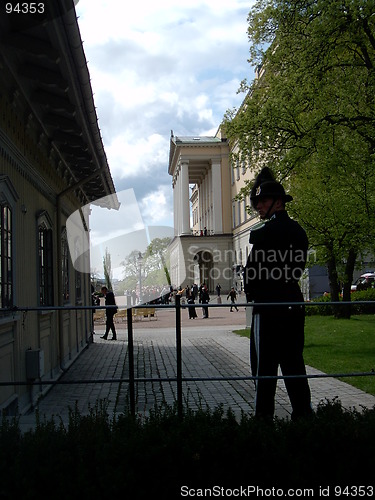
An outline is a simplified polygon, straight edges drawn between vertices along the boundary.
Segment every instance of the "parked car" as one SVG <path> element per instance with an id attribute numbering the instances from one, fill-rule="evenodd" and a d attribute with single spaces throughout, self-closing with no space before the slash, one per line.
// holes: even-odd
<path id="1" fill-rule="evenodd" d="M 351 291 L 358 291 L 365 290 L 367 289 L 375 286 L 375 272 L 369 272 L 362 274 L 351 286 Z"/>

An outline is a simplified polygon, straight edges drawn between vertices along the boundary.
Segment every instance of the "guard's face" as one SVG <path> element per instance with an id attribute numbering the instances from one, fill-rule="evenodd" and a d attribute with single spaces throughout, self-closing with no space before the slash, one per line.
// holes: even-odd
<path id="1" fill-rule="evenodd" d="M 276 204 L 273 198 L 266 197 L 259 198 L 256 202 L 256 206 L 255 207 L 258 212 L 261 219 L 263 220 L 272 216 L 276 210 L 275 208 Z"/>

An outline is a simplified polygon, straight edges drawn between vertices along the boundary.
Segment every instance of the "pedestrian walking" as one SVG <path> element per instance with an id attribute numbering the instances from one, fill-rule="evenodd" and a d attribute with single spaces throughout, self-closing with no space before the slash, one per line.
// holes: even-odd
<path id="1" fill-rule="evenodd" d="M 231 305 L 230 312 L 233 312 L 233 307 L 235 308 L 237 312 L 239 311 L 236 305 L 237 294 L 236 290 L 232 287 L 227 297 L 227 301 L 230 297 L 231 301 Z"/>
<path id="2" fill-rule="evenodd" d="M 116 331 L 114 323 L 114 316 L 117 312 L 118 308 L 116 307 L 112 307 L 110 308 L 106 308 L 106 327 L 105 334 L 100 338 L 107 340 L 108 338 L 109 331 L 113 332 L 111 340 L 116 340 L 117 338 Z M 101 287 L 101 291 L 105 298 L 105 306 L 115 306 L 116 304 L 115 297 L 113 292 L 108 290 L 106 286 Z"/>
<path id="3" fill-rule="evenodd" d="M 250 200 L 253 208 L 257 210 L 261 219 L 266 221 L 263 226 L 250 232 L 250 243 L 252 247 L 244 272 L 244 282 L 247 302 L 254 301 L 254 311 L 251 329 L 251 368 L 254 376 L 277 376 L 279 365 L 284 376 L 295 376 L 300 378 L 285 378 L 285 384 L 292 406 L 292 419 L 312 415 L 310 389 L 307 379 L 298 376 L 307 375 L 303 358 L 304 336 L 304 306 L 300 304 L 303 299 L 299 284 L 307 259 L 308 241 L 305 231 L 298 223 L 290 218 L 284 205 L 293 199 L 274 178 L 270 170 L 265 166 L 258 175 L 250 194 Z M 256 383 L 256 416 L 270 418 L 274 415 L 275 403 L 276 379 L 259 379 Z M 275 303 L 288 301 L 290 305 L 257 306 L 257 303 Z"/>

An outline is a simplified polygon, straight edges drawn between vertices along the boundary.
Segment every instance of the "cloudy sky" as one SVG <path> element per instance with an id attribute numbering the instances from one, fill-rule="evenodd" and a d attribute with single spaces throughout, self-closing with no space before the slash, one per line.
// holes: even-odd
<path id="1" fill-rule="evenodd" d="M 78 0 L 75 5 L 91 80 L 100 128 L 110 168 L 117 192 L 122 203 L 120 213 L 94 207 L 90 219 L 93 268 L 101 269 L 103 252 L 108 249 L 112 256 L 114 268 L 124 259 L 124 248 L 136 233 L 143 227 L 150 237 L 149 227 L 163 235 L 166 226 L 173 232 L 173 195 L 171 178 L 168 174 L 169 149 L 171 130 L 178 136 L 215 135 L 226 111 L 240 105 L 244 95 L 236 93 L 243 78 L 253 80 L 253 70 L 248 62 L 249 46 L 247 35 L 247 17 L 254 0 L 146 0 L 128 3 L 123 0 Z M 144 251 L 137 242 L 137 250 Z"/>
<path id="2" fill-rule="evenodd" d="M 253 0 L 146 0 L 131 3 L 120 0 L 79 0 L 76 9 L 90 74 L 99 123 L 108 160 L 117 191 L 133 189 L 145 224 L 153 225 L 173 225 L 171 179 L 168 173 L 169 143 L 171 130 L 177 135 L 214 135 L 226 110 L 239 104 L 244 96 L 236 93 L 242 78 L 252 79 L 252 69 L 248 62 L 247 16 Z"/>

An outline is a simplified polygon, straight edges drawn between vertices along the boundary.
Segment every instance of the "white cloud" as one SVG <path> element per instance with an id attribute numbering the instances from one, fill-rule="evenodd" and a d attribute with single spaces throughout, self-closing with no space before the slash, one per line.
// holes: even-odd
<path id="1" fill-rule="evenodd" d="M 80 0 L 76 7 L 90 73 L 99 122 L 112 175 L 117 189 L 134 188 L 143 216 L 156 223 L 173 224 L 171 180 L 168 173 L 170 129 L 177 135 L 202 135 L 216 132 L 226 110 L 240 103 L 241 97 L 236 94 L 240 81 L 249 75 L 251 69 L 248 64 L 247 15 L 251 5 L 251 0 L 172 0 L 134 2 L 130 5 L 122 0 Z"/>
<path id="2" fill-rule="evenodd" d="M 130 141 L 126 133 L 114 138 L 106 148 L 106 152 L 113 176 L 121 179 L 135 177 L 140 178 L 153 172 L 155 165 L 158 165 L 164 161 L 168 154 L 169 142 L 159 134 L 153 134 L 148 137 L 140 137 L 132 136 Z"/>
<path id="3" fill-rule="evenodd" d="M 140 204 L 140 208 L 142 215 L 144 219 L 148 225 L 162 224 L 160 223 L 167 220 L 172 217 L 172 208 L 169 201 L 169 197 L 167 192 L 168 188 L 165 186 L 159 186 L 156 190 L 150 193 L 143 198 Z"/>

